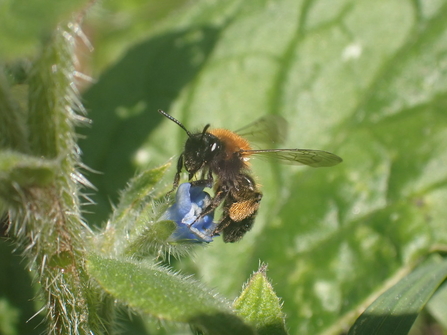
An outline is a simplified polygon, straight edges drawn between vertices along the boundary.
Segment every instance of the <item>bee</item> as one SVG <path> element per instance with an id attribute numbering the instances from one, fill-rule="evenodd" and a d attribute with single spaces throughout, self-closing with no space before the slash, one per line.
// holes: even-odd
<path id="1" fill-rule="evenodd" d="M 313 167 L 329 167 L 341 163 L 342 159 L 338 156 L 327 151 L 304 149 L 271 149 L 253 150 L 247 138 L 261 134 L 265 141 L 276 141 L 281 134 L 281 124 L 286 122 L 279 116 L 266 116 L 236 132 L 220 128 L 210 129 L 210 124 L 206 125 L 201 132 L 192 133 L 179 121 L 160 109 L 158 112 L 181 127 L 186 133 L 188 137 L 185 143 L 184 149 L 179 158 L 171 192 L 178 187 L 182 170 L 187 170 L 189 180 L 194 185 L 206 185 L 212 188 L 215 178 L 214 190 L 215 194 L 210 203 L 200 216 L 204 216 L 213 211 L 222 204 L 223 214 L 212 236 L 222 233 L 224 242 L 235 242 L 241 239 L 252 227 L 262 199 L 262 193 L 251 175 L 249 160 L 252 156 L 265 157 L 271 157 L 288 164 L 306 165 Z"/>

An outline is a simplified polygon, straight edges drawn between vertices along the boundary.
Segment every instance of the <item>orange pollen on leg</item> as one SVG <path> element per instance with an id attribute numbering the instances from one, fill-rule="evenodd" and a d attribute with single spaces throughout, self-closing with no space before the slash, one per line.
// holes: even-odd
<path id="1" fill-rule="evenodd" d="M 229 215 L 232 220 L 237 222 L 241 221 L 246 218 L 249 217 L 258 210 L 259 206 L 259 203 L 255 201 L 251 200 L 246 200 L 244 201 L 237 202 L 233 204 L 232 204 L 229 210 Z"/>

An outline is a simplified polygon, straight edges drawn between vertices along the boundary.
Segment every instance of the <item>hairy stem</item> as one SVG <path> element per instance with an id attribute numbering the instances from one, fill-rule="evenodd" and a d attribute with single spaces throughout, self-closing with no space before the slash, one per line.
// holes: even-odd
<path id="1" fill-rule="evenodd" d="M 83 118 L 77 114 L 83 111 L 79 101 L 75 83 L 74 52 L 76 38 L 70 29 L 59 27 L 45 46 L 40 56 L 34 63 L 28 80 L 29 90 L 28 113 L 16 116 L 22 119 L 28 138 L 26 139 L 30 154 L 43 160 L 50 160 L 58 162 L 54 179 L 46 185 L 37 185 L 17 186 L 16 190 L 21 199 L 21 204 L 9 210 L 10 224 L 9 233 L 16 238 L 42 290 L 42 297 L 45 301 L 48 330 L 48 334 L 104 334 L 104 326 L 97 313 L 97 307 L 100 302 L 99 293 L 91 284 L 85 270 L 85 245 L 91 234 L 80 214 L 80 183 L 86 182 L 77 169 L 79 161 L 74 125 Z"/>

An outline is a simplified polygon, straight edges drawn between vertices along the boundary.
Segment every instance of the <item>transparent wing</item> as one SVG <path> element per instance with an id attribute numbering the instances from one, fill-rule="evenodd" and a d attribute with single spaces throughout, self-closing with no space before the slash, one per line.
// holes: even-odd
<path id="1" fill-rule="evenodd" d="M 278 115 L 270 115 L 272 114 L 264 116 L 250 124 L 234 132 L 252 142 L 259 143 L 268 145 L 277 144 L 283 143 L 287 135 L 287 124 L 286 120 L 282 117 Z"/>
<path id="2" fill-rule="evenodd" d="M 280 160 L 282 163 L 294 165 L 305 165 L 313 167 L 328 167 L 336 165 L 343 161 L 339 156 L 326 151 L 307 149 L 268 149 L 264 150 L 243 150 L 241 154 L 248 157 L 253 155 L 260 158 L 270 158 Z"/>

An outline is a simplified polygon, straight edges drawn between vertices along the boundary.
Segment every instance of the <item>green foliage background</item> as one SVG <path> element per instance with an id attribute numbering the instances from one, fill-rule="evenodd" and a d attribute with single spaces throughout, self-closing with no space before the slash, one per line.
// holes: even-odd
<path id="1" fill-rule="evenodd" d="M 100 173 L 87 172 L 87 177 L 99 190 L 89 192 L 98 205 L 85 207 L 87 220 L 99 226 L 108 218 L 112 205 L 117 203 L 118 193 L 137 170 L 159 166 L 180 153 L 186 137 L 181 129 L 158 114 L 156 109 L 163 109 L 182 121 L 189 130 L 200 129 L 206 124 L 235 130 L 266 114 L 280 114 L 288 120 L 288 137 L 283 147 L 321 149 L 333 152 L 345 159 L 342 164 L 329 169 L 281 166 L 273 162 L 253 162 L 253 168 L 265 195 L 254 229 L 238 244 L 225 244 L 218 240 L 173 265 L 199 279 L 230 299 L 239 295 L 242 285 L 262 261 L 268 264 L 268 275 L 277 294 L 284 302 L 283 308 L 291 334 L 336 334 L 348 329 L 358 315 L 376 296 L 405 275 L 429 254 L 445 250 L 447 242 L 446 210 L 447 192 L 447 1 L 406 0 L 357 1 L 351 0 L 283 1 L 199 1 L 188 4 L 173 0 L 166 2 L 133 0 L 106 2 L 92 6 L 83 28 L 96 51 L 82 51 L 96 81 L 83 93 L 82 99 L 92 121 L 91 127 L 77 129 L 85 138 L 80 141 L 83 163 Z M 172 168 L 165 179 L 168 190 L 174 172 Z M 11 56 L 24 55 L 21 49 Z"/>
<path id="2" fill-rule="evenodd" d="M 112 193 L 123 185 L 136 166 L 157 165 L 180 152 L 186 135 L 178 127 L 156 114 L 158 108 L 169 111 L 190 129 L 200 129 L 205 123 L 234 130 L 267 113 L 280 114 L 288 120 L 289 132 L 285 147 L 317 148 L 332 151 L 344 158 L 343 164 L 330 169 L 290 168 L 261 162 L 253 163 L 265 195 L 255 229 L 236 245 L 225 245 L 219 241 L 197 252 L 190 265 L 204 281 L 231 296 L 236 295 L 250 272 L 256 269 L 259 259 L 269 264 L 269 275 L 283 303 L 291 333 L 316 334 L 340 325 L 344 317 L 360 307 L 391 280 L 401 275 L 435 247 L 447 243 L 444 210 L 447 152 L 446 76 L 447 4 L 443 1 L 335 1 L 231 1 L 223 3 L 200 2 L 180 10 L 152 36 L 138 43 L 102 74 L 98 81 L 84 96 L 93 123 L 82 146 L 86 163 L 105 174 L 90 177 L 105 195 L 97 203 L 107 204 Z"/>

